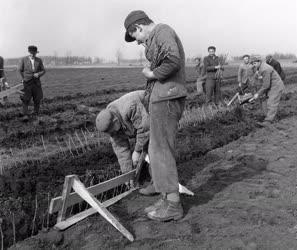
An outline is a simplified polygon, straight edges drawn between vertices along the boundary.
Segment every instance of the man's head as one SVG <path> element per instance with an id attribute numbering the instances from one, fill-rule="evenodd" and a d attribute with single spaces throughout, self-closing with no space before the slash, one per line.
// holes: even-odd
<path id="1" fill-rule="evenodd" d="M 273 58 L 272 55 L 267 55 L 266 58 L 266 62 L 270 62 L 272 59 Z"/>
<path id="2" fill-rule="evenodd" d="M 250 59 L 251 64 L 257 69 L 259 68 L 262 62 L 262 60 L 261 56 L 252 56 Z"/>
<path id="3" fill-rule="evenodd" d="M 213 46 L 209 46 L 208 48 L 208 52 L 210 56 L 211 56 L 215 55 L 216 49 L 217 48 Z"/>
<path id="4" fill-rule="evenodd" d="M 140 10 L 135 10 L 137 11 L 132 11 L 126 18 L 124 24 L 126 30 L 125 37 L 125 41 L 128 42 L 132 42 L 136 40 L 138 44 L 141 44 L 145 42 L 149 35 L 151 30 L 148 28 L 153 22 L 146 14 L 145 12 Z"/>
<path id="5" fill-rule="evenodd" d="M 250 56 L 249 55 L 245 55 L 241 58 L 243 58 L 243 62 L 246 64 L 249 64 L 250 60 Z"/>
<path id="6" fill-rule="evenodd" d="M 30 56 L 31 58 L 35 58 L 37 53 L 38 53 L 38 50 L 36 46 L 32 45 L 28 46 L 29 57 Z"/>
<path id="7" fill-rule="evenodd" d="M 121 127 L 120 121 L 118 119 L 109 109 L 103 109 L 98 115 L 96 119 L 96 126 L 99 131 L 107 133 L 112 136 L 113 135 L 119 132 L 119 131 Z"/>

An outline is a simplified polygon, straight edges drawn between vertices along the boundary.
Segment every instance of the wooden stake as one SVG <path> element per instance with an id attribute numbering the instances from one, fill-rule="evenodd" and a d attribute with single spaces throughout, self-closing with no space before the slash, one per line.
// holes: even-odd
<path id="1" fill-rule="evenodd" d="M 62 198 L 61 196 L 62 201 L 62 205 L 61 210 L 60 210 L 58 215 L 57 222 L 61 222 L 61 221 L 65 220 L 67 207 L 68 207 L 67 200 L 70 193 L 73 182 L 75 175 L 69 175 L 65 177 L 65 179 L 62 194 Z"/>

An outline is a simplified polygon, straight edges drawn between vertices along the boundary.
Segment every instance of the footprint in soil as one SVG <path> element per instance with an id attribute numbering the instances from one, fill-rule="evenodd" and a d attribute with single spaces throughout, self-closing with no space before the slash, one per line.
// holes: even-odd
<path id="1" fill-rule="evenodd" d="M 215 195 L 220 192 L 227 187 L 232 184 L 244 180 L 242 179 L 250 178 L 263 172 L 266 168 L 268 163 L 265 159 L 259 158 L 254 155 L 240 155 L 234 162 L 225 161 L 210 170 L 210 177 L 205 184 L 201 185 L 198 189 L 192 190 L 196 195 L 192 197 L 183 197 L 183 201 L 185 212 L 186 214 L 192 206 L 198 206 L 207 203 L 212 200 Z"/>

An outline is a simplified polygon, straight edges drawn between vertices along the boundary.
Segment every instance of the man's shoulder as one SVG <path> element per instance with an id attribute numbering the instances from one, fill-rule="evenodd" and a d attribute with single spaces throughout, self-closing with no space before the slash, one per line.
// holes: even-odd
<path id="1" fill-rule="evenodd" d="M 262 71 L 265 71 L 270 72 L 268 71 L 273 71 L 273 67 L 270 65 L 266 63 L 262 63 L 260 67 L 261 72 Z"/>

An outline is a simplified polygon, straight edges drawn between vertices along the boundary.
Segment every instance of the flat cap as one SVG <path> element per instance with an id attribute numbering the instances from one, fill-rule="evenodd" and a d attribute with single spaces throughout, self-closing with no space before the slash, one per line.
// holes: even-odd
<path id="1" fill-rule="evenodd" d="M 97 116 L 96 121 L 96 125 L 97 129 L 101 132 L 106 132 L 109 128 L 114 117 L 111 111 L 107 109 L 103 109 Z"/>
<path id="2" fill-rule="evenodd" d="M 129 30 L 128 32 L 129 27 L 137 21 L 146 18 L 148 18 L 147 14 L 144 11 L 140 10 L 136 10 L 131 12 L 130 12 L 126 18 L 124 22 L 124 26 L 126 30 L 125 37 L 125 41 L 127 42 L 131 42 L 135 41 L 135 38 L 134 38 L 129 35 Z"/>

